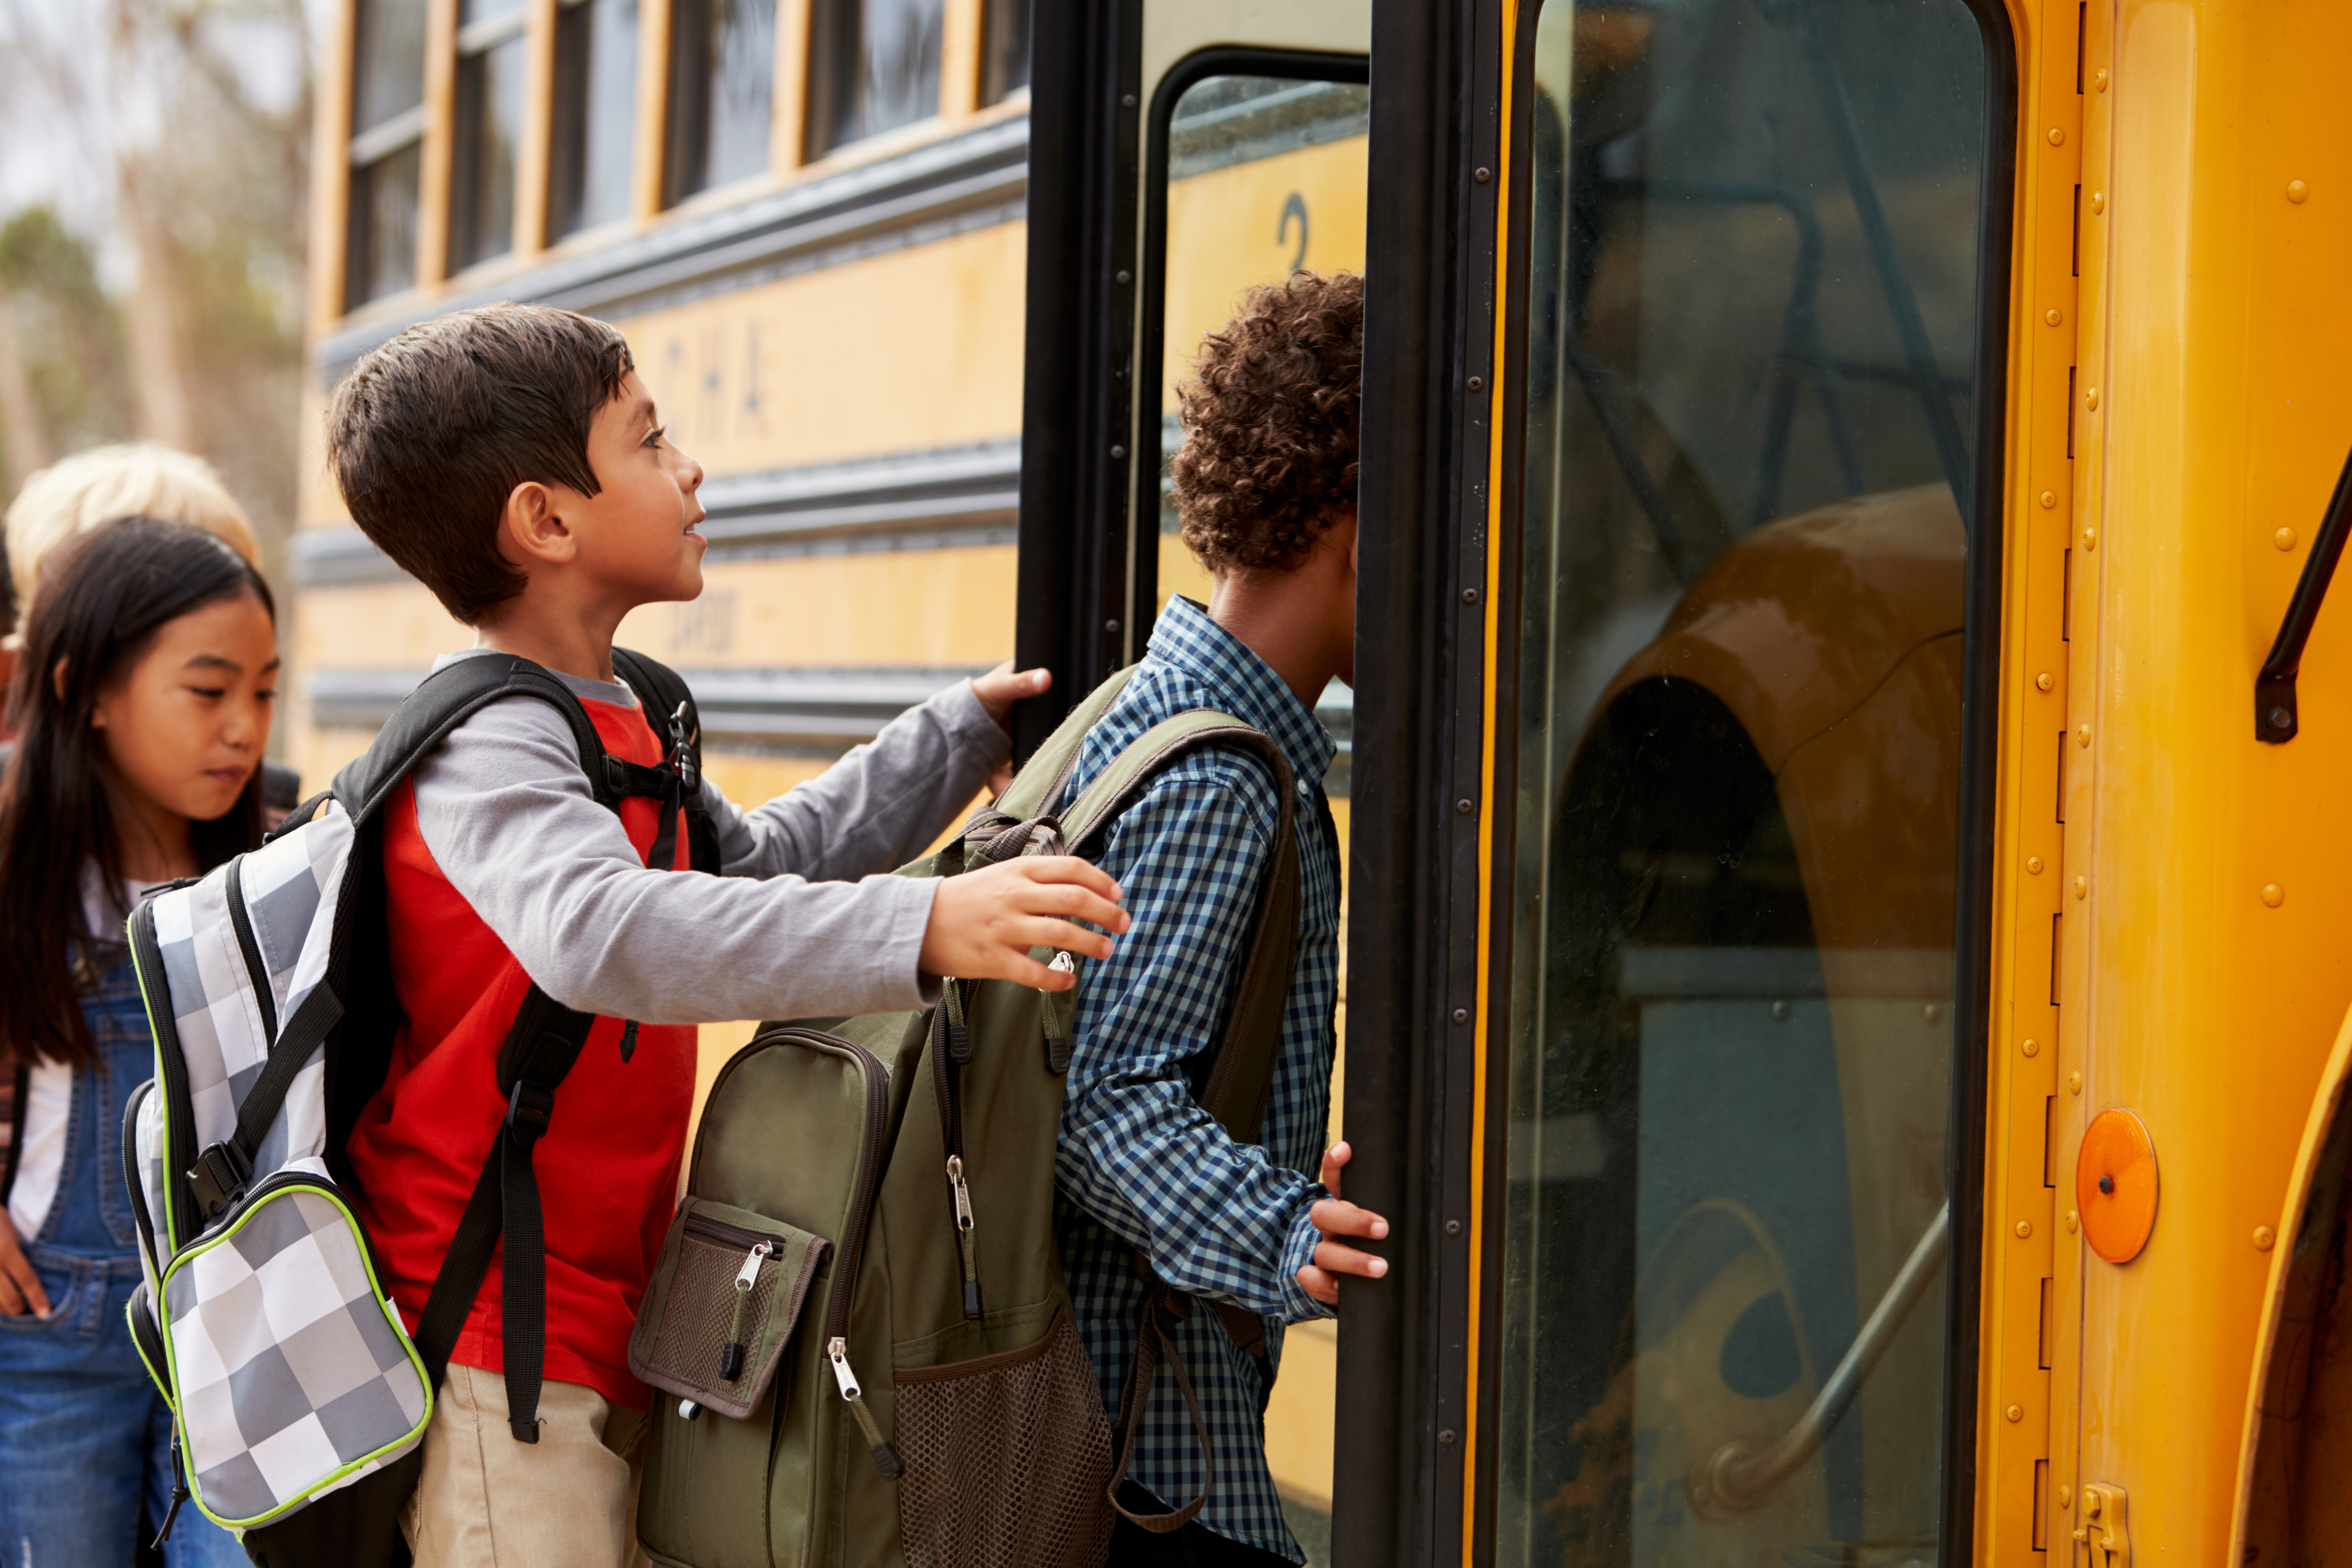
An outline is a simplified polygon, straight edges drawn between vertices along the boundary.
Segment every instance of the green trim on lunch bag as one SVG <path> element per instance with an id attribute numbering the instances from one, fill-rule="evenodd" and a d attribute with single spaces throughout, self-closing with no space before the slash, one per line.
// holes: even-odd
<path id="1" fill-rule="evenodd" d="M 217 1232 L 172 1259 L 158 1285 L 159 1324 L 174 1390 L 177 1378 L 175 1351 L 163 1294 L 172 1277 L 188 1263 L 233 1238 L 275 1194 L 299 1189 L 324 1198 L 336 1207 L 361 1243 L 358 1249 L 373 1297 L 397 1337 L 425 1392 L 425 1405 L 416 1424 L 401 1437 L 339 1468 L 296 1497 L 264 1513 L 245 1519 L 226 1519 L 211 1511 L 198 1489 L 192 1450 L 176 1399 L 167 1397 L 183 1451 L 190 1458 L 185 1479 L 191 1498 L 204 1516 L 227 1530 L 253 1529 L 283 1517 L 371 1466 L 419 1441 L 433 1419 L 436 1399 L 435 1386 L 398 1314 L 383 1289 L 372 1253 L 355 1215 L 338 1193 L 309 1173 L 298 1173 L 276 1188 L 266 1182 L 248 1194 L 242 1209 Z"/>

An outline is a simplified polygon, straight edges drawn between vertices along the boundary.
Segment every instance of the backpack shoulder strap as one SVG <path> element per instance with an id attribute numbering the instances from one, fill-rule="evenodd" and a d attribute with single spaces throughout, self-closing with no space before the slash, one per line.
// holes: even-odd
<path id="1" fill-rule="evenodd" d="M 617 798 L 606 775 L 604 748 L 579 698 L 553 673 L 520 656 L 495 653 L 457 659 L 433 672 L 396 707 L 368 750 L 336 775 L 331 792 L 357 823 L 370 821 L 395 787 L 466 719 L 494 701 L 522 695 L 544 701 L 562 714 L 572 733 L 591 790 L 601 805 L 614 805 Z"/>
<path id="2" fill-rule="evenodd" d="M 994 807 L 995 812 L 1009 821 L 1024 822 L 1049 811 L 1064 794 L 1087 734 L 1116 701 L 1139 667 L 1131 665 L 1111 675 L 1075 706 L 1062 722 L 1029 758 Z"/>
<path id="3" fill-rule="evenodd" d="M 1267 767 L 1276 787 L 1277 824 L 1269 875 L 1259 899 L 1239 986 L 1200 1096 L 1201 1102 L 1238 1142 L 1257 1142 L 1264 1094 L 1278 1047 L 1297 946 L 1299 892 L 1293 773 L 1279 747 L 1264 732 L 1228 715 L 1210 710 L 1192 710 L 1163 721 L 1126 747 L 1061 814 L 1061 834 L 1071 853 L 1079 853 L 1145 791 L 1160 772 L 1181 756 L 1208 747 L 1247 752 Z"/>
<path id="4" fill-rule="evenodd" d="M 1259 898 L 1239 984 L 1197 1099 L 1236 1142 L 1257 1142 L 1265 1096 L 1278 1050 L 1295 960 L 1300 898 L 1293 773 L 1280 748 L 1263 731 L 1214 710 L 1192 710 L 1162 721 L 1126 747 L 1061 814 L 1062 835 L 1071 851 L 1078 852 L 1142 794 L 1155 776 L 1176 758 L 1207 746 L 1243 751 L 1266 765 L 1276 787 L 1277 825 L 1269 876 Z M 1213 1475 L 1205 1422 L 1175 1342 L 1175 1323 L 1192 1310 L 1192 1300 L 1153 1278 L 1138 1324 L 1137 1343 L 1114 1427 L 1118 1450 L 1107 1500 L 1121 1517 L 1155 1534 L 1182 1528 L 1205 1506 Z M 1160 1513 L 1137 1513 L 1118 1497 L 1158 1365 L 1166 1360 L 1201 1443 L 1204 1465 L 1202 1489 L 1185 1504 Z M 1213 1310 L 1240 1350 L 1264 1358 L 1265 1323 L 1245 1310 L 1217 1302 Z"/>
<path id="5" fill-rule="evenodd" d="M 709 816 L 701 791 L 699 712 L 686 681 L 669 667 L 641 653 L 615 647 L 611 653 L 615 670 L 638 696 L 656 736 L 663 739 L 669 768 L 677 783 L 676 791 L 656 790 L 665 795 L 664 823 L 671 823 L 670 801 L 673 797 L 687 825 L 690 868 L 715 873 L 720 868 L 716 827 Z M 667 830 L 659 834 L 651 858 L 656 863 L 667 860 L 675 841 Z M 616 759 L 607 759 L 606 770 L 629 768 Z"/>

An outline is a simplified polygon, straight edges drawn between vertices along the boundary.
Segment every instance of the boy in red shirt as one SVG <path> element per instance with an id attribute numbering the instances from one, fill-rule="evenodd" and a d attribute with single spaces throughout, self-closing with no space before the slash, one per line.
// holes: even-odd
<path id="1" fill-rule="evenodd" d="M 634 1555 L 634 1457 L 649 1392 L 626 1371 L 626 1339 L 674 1205 L 700 1022 L 910 1009 L 934 997 L 937 975 L 1009 978 L 1048 990 L 1071 983 L 1027 956 L 1047 942 L 1105 958 L 1111 940 L 1073 930 L 1064 916 L 1124 931 L 1116 884 L 1083 860 L 1027 858 L 944 881 L 878 875 L 919 852 L 1008 758 L 1003 713 L 1050 678 L 1005 667 L 936 695 L 813 782 L 748 814 L 700 784 L 719 844 L 721 877 L 687 872 L 683 833 L 668 866 L 648 866 L 659 811 L 652 799 L 625 799 L 618 816 L 593 798 L 563 718 L 542 701 L 494 702 L 460 723 L 385 806 L 387 919 L 402 1024 L 383 1087 L 358 1123 L 348 1151 L 379 1265 L 413 1331 L 507 1111 L 495 1072 L 499 1047 L 531 983 L 561 1005 L 598 1016 L 532 1156 L 544 1215 L 546 1324 L 537 1422 L 512 1420 L 504 1381 L 499 1262 L 494 1260 L 458 1338 L 425 1443 L 423 1479 L 404 1525 L 420 1564 L 623 1564 Z M 336 391 L 328 450 L 351 512 L 365 533 L 478 633 L 474 650 L 526 657 L 557 674 L 582 701 L 610 754 L 650 768 L 665 745 L 611 661 L 615 627 L 638 605 L 693 599 L 701 589 L 700 467 L 667 440 L 618 331 L 572 311 L 500 304 L 413 327 L 362 359 Z"/>

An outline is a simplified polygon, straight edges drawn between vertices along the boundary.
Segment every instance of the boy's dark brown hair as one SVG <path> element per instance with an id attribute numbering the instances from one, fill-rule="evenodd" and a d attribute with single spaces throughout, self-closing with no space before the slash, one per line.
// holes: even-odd
<path id="1" fill-rule="evenodd" d="M 1206 339 L 1190 380 L 1179 388 L 1181 417 L 1190 434 L 1171 465 L 1184 542 L 1213 573 L 1234 569 L 1295 570 L 1338 516 L 1356 506 L 1363 322 L 1362 278 L 1347 272 L 1323 277 L 1304 271 L 1250 291 L 1240 316 Z"/>
<path id="2" fill-rule="evenodd" d="M 336 389 L 327 419 L 327 450 L 347 506 L 357 524 L 394 562 L 425 584 L 456 619 L 471 626 L 521 591 L 526 579 L 497 550 L 499 520 L 510 491 L 522 482 L 559 483 L 593 497 L 600 489 L 586 449 L 594 416 L 617 395 L 634 362 L 618 329 L 580 313 L 545 307 L 503 303 L 450 313 L 412 327 L 362 357 Z"/>

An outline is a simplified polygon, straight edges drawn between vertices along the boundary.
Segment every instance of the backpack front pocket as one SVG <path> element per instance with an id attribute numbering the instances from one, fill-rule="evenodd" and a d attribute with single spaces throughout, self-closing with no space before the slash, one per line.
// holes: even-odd
<path id="1" fill-rule="evenodd" d="M 794 1334 L 809 1289 L 830 1245 L 824 1238 L 767 1216 L 707 1199 L 688 1198 L 674 1221 L 628 1348 L 631 1372 L 651 1385 L 730 1418 L 745 1419 L 764 1397 Z"/>
<path id="2" fill-rule="evenodd" d="M 335 1191 L 312 1178 L 279 1175 L 257 1187 L 168 1264 L 162 1281 L 163 1336 L 194 1496 L 205 1515 L 232 1529 L 257 1525 L 392 1462 L 416 1445 L 430 1414 L 431 1401 L 422 1363 L 378 1284 L 358 1224 Z"/>

